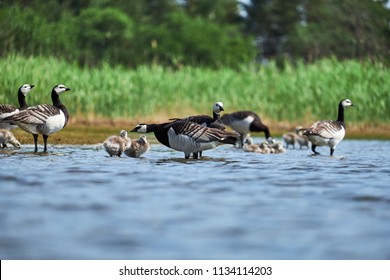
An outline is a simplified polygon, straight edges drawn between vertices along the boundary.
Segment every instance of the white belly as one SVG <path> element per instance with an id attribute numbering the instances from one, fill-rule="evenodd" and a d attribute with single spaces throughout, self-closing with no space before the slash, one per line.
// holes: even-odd
<path id="1" fill-rule="evenodd" d="M 8 123 L 2 122 L 1 119 L 7 117 L 11 116 L 19 112 L 19 109 L 14 110 L 16 111 L 5 113 L 1 113 L 0 116 L 0 129 L 5 129 L 10 130 L 14 129 L 18 127 L 17 125 L 12 125 Z"/>
<path id="2" fill-rule="evenodd" d="M 254 117 L 250 116 L 249 116 L 244 119 L 231 122 L 229 125 L 232 129 L 240 133 L 249 133 L 250 131 L 250 124 L 254 121 Z"/>
<path id="3" fill-rule="evenodd" d="M 332 138 L 327 138 L 316 135 L 307 135 L 309 141 L 313 144 L 317 146 L 328 146 L 332 148 L 336 147 L 338 143 L 342 141 L 345 135 L 345 130 L 344 128 L 334 134 Z"/>
<path id="4" fill-rule="evenodd" d="M 64 113 L 60 110 L 60 114 L 55 115 L 47 118 L 45 123 L 43 124 L 35 125 L 37 124 L 25 124 L 23 123 L 19 124 L 19 127 L 28 132 L 34 134 L 40 134 L 49 135 L 56 132 L 60 130 L 64 127 L 65 123 L 65 117 Z"/>

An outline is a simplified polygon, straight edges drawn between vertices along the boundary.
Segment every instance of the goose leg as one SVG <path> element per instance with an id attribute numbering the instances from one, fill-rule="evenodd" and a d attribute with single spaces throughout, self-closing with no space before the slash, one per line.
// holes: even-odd
<path id="1" fill-rule="evenodd" d="M 317 146 L 313 144 L 312 145 L 312 151 L 315 153 L 313 154 L 318 154 L 320 153 L 315 151 L 315 150 Z"/>
<path id="2" fill-rule="evenodd" d="M 244 139 L 245 141 L 244 137 L 247 135 L 243 134 L 240 134 L 240 139 L 239 148 L 243 148 L 244 144 Z"/>
<path id="3" fill-rule="evenodd" d="M 37 152 L 38 150 L 37 144 L 38 140 L 38 134 L 33 134 L 34 141 L 35 147 L 34 152 Z"/>
<path id="4" fill-rule="evenodd" d="M 48 135 L 43 135 L 44 145 L 44 152 L 47 152 L 47 143 Z"/>
<path id="5" fill-rule="evenodd" d="M 333 156 L 333 154 L 335 150 L 333 147 L 330 149 L 330 156 Z"/>

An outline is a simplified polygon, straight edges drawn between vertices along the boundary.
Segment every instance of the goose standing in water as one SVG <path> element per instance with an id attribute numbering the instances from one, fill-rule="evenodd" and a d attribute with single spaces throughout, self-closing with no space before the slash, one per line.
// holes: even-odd
<path id="1" fill-rule="evenodd" d="M 38 151 L 37 143 L 39 134 L 42 134 L 44 142 L 44 152 L 47 152 L 47 140 L 50 135 L 64 128 L 69 120 L 69 115 L 67 110 L 60 100 L 60 94 L 70 90 L 65 85 L 59 84 L 52 88 L 51 97 L 53 105 L 45 104 L 29 107 L 11 116 L 5 118 L 2 120 L 8 123 L 15 124 L 27 132 L 33 135 L 35 147 L 34 152 Z"/>
<path id="2" fill-rule="evenodd" d="M 223 103 L 221 102 L 216 102 L 213 106 L 212 110 L 213 114 L 213 118 L 207 115 L 197 115 L 184 118 L 183 119 L 175 118 L 170 119 L 170 120 L 177 121 L 186 121 L 193 122 L 199 124 L 203 126 L 220 129 L 222 130 L 226 130 L 225 126 L 222 121 L 221 118 L 220 114 L 223 110 L 224 112 Z M 202 153 L 200 150 L 199 155 L 194 155 L 193 154 L 194 158 L 202 157 Z"/>
<path id="3" fill-rule="evenodd" d="M 127 156 L 137 158 L 139 157 L 150 150 L 150 145 L 145 135 L 141 135 L 138 140 L 132 140 L 131 143 L 131 147 L 125 150 L 124 152 Z"/>
<path id="4" fill-rule="evenodd" d="M 19 108 L 13 105 L 5 104 L 0 104 L 0 129 L 5 129 L 10 130 L 14 129 L 18 127 L 17 125 L 13 125 L 2 121 L 3 118 L 13 115 L 17 113 L 21 110 L 26 109 L 28 106 L 25 99 L 27 94 L 29 93 L 34 86 L 35 85 L 29 84 L 23 84 L 18 90 L 18 96 Z"/>
<path id="5" fill-rule="evenodd" d="M 271 137 L 270 132 L 268 127 L 262 123 L 260 117 L 256 113 L 249 111 L 238 111 L 233 113 L 228 114 L 224 114 L 221 118 L 222 122 L 226 125 L 230 126 L 234 130 L 240 134 L 240 148 L 242 148 L 244 144 L 245 140 L 250 134 L 250 132 L 265 132 L 265 137 L 268 141 Z"/>
<path id="6" fill-rule="evenodd" d="M 118 136 L 116 135 L 108 137 L 103 143 L 103 146 L 108 154 L 112 157 L 112 156 L 116 156 L 120 157 L 122 153 L 124 153 L 126 150 L 131 148 L 131 140 L 128 136 L 128 134 L 126 130 L 121 130 L 120 135 Z"/>
<path id="7" fill-rule="evenodd" d="M 215 148 L 220 145 L 227 144 L 235 145 L 239 135 L 234 132 L 229 132 L 214 128 L 205 127 L 196 123 L 183 120 L 184 121 L 176 121 L 168 123 L 158 124 L 140 124 L 131 130 L 131 132 L 146 133 L 153 132 L 159 142 L 164 145 L 175 150 L 184 152 L 186 160 L 193 154 L 194 158 L 197 158 L 198 152 Z"/>
<path id="8" fill-rule="evenodd" d="M 344 118 L 344 110 L 346 107 L 355 106 L 349 99 L 344 99 L 340 101 L 338 108 L 338 116 L 336 121 L 332 120 L 326 120 L 318 121 L 310 127 L 304 131 L 303 135 L 307 135 L 308 139 L 312 144 L 311 148 L 314 154 L 320 154 L 315 150 L 317 146 L 330 146 L 330 156 L 332 156 L 338 143 L 342 141 L 345 135 L 346 129 Z"/>
<path id="9" fill-rule="evenodd" d="M 221 130 L 225 130 L 226 129 L 221 119 L 220 112 L 224 111 L 223 104 L 222 102 L 216 102 L 213 106 L 212 110 L 213 114 L 213 118 L 207 115 L 197 115 L 184 118 L 180 119 L 181 118 L 173 118 L 169 120 L 177 121 L 179 120 L 184 121 L 188 121 L 196 123 L 201 125 L 204 126 L 221 129 Z"/>

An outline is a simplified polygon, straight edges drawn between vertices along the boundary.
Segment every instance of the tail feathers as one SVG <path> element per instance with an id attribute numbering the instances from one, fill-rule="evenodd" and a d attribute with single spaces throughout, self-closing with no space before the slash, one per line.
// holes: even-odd
<path id="1" fill-rule="evenodd" d="M 175 121 L 180 121 L 184 119 L 182 118 L 170 118 L 169 120 L 174 122 Z"/>
<path id="2" fill-rule="evenodd" d="M 234 145 L 239 142 L 239 134 L 238 134 L 234 132 L 227 132 L 221 140 L 222 143 Z"/>

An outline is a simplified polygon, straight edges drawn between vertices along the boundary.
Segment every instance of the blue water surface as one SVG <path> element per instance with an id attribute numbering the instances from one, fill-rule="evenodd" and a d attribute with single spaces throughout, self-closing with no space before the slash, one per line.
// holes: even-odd
<path id="1" fill-rule="evenodd" d="M 33 147 L 28 145 L 19 150 L 4 150 L 0 152 L 0 259 L 390 259 L 390 141 L 347 140 L 340 143 L 333 157 L 328 156 L 329 148 L 318 147 L 321 156 L 312 156 L 309 150 L 289 149 L 286 153 L 265 155 L 245 152 L 230 146 L 223 146 L 205 152 L 202 160 L 185 160 L 184 155 L 154 142 L 149 152 L 139 159 L 124 156 L 120 158 L 109 157 L 100 145 L 78 146 L 67 145 L 50 147 L 48 153 L 32 153 Z"/>

